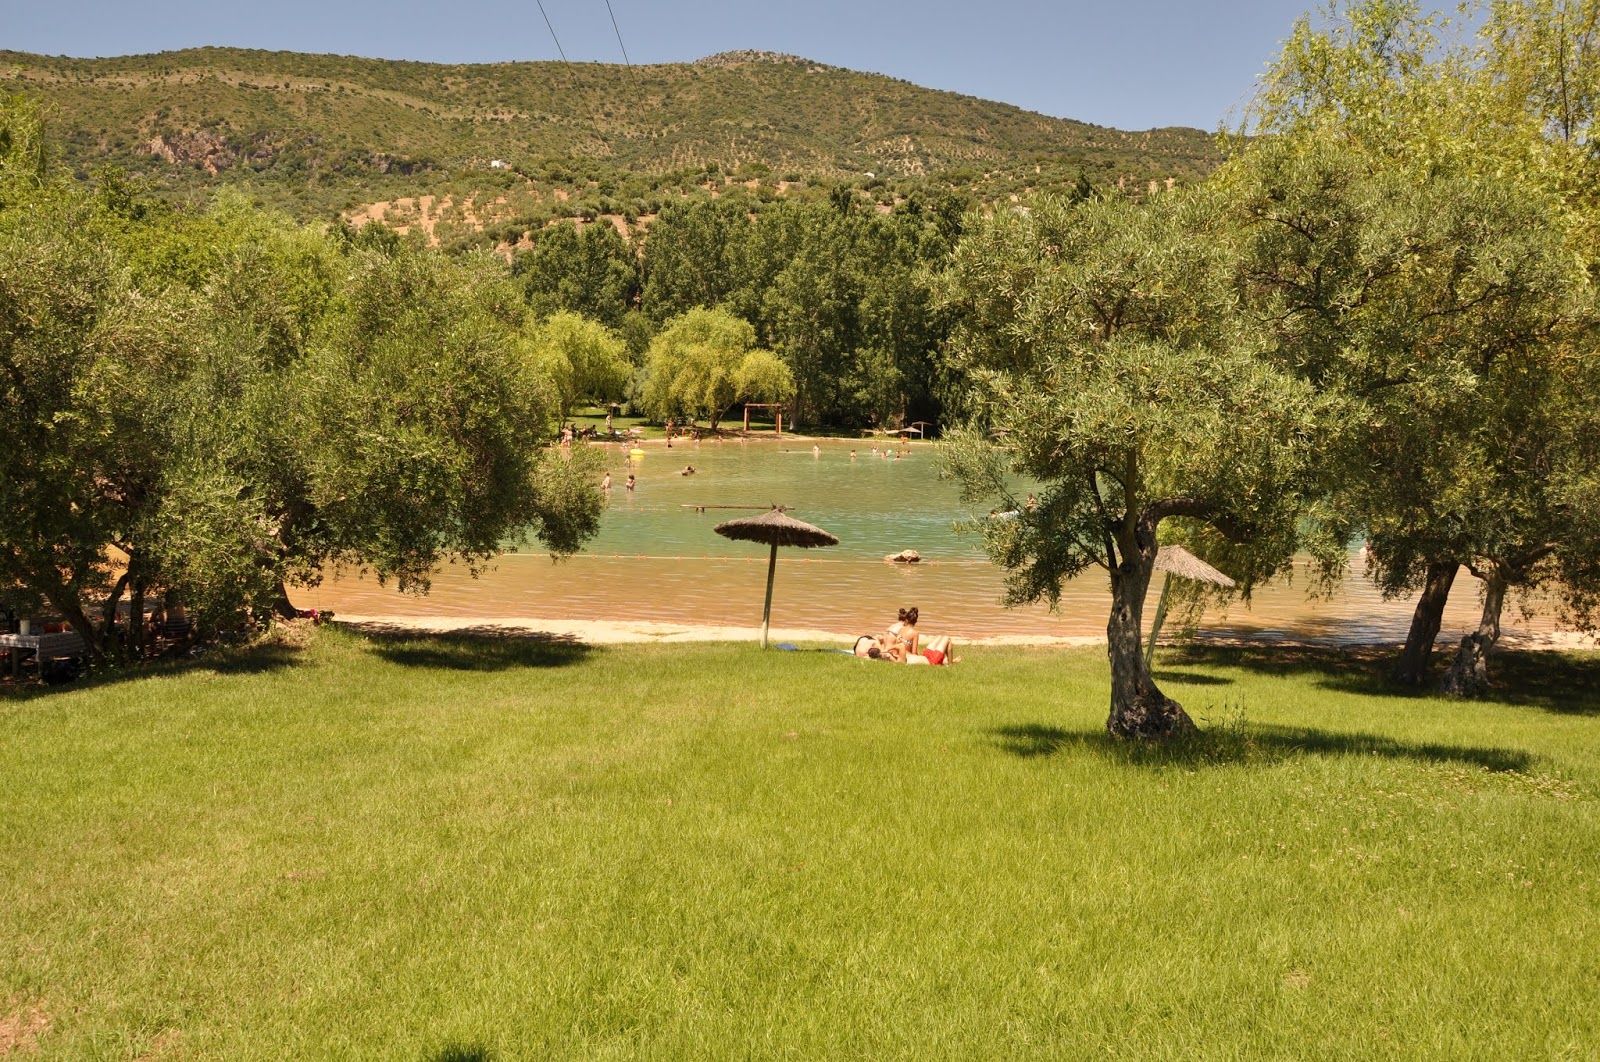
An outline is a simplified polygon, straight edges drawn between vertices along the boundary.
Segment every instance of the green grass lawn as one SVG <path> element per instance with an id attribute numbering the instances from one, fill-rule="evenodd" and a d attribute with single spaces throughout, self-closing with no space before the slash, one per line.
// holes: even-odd
<path id="1" fill-rule="evenodd" d="M 613 648 L 452 639 L 376 640 L 324 630 L 301 648 L 265 647 L 135 678 L 0 696 L 0 1047 L 55 1057 L 284 1058 L 750 1057 L 1593 1058 L 1600 1044 L 1600 658 L 1508 658 L 1508 673 L 1534 690 L 1514 703 L 1464 704 L 1387 696 L 1366 664 L 1329 654 L 1193 652 L 1158 669 L 1166 684 L 1211 730 L 1191 747 L 1143 754 L 1110 746 L 1101 735 L 1107 693 L 1103 653 L 969 649 L 958 669 L 908 669 L 813 652 L 763 654 L 747 646 Z"/>

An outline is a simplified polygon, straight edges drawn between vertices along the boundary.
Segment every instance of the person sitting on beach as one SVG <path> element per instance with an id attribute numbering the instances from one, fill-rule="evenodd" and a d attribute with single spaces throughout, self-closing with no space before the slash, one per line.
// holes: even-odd
<path id="1" fill-rule="evenodd" d="M 918 649 L 918 633 L 916 627 L 920 611 L 915 607 L 899 609 L 897 621 L 889 626 L 884 639 L 891 648 L 898 648 L 902 650 L 901 657 L 916 653 Z"/>
<path id="2" fill-rule="evenodd" d="M 865 659 L 882 660 L 916 666 L 940 666 L 956 662 L 951 655 L 952 641 L 948 636 L 932 636 L 922 644 L 920 653 L 908 653 L 902 645 L 889 645 L 884 639 L 870 635 L 862 635 L 856 641 L 853 650 L 855 656 Z"/>
<path id="3" fill-rule="evenodd" d="M 952 640 L 947 636 L 940 635 L 930 637 L 919 642 L 920 653 L 907 654 L 905 660 L 906 664 L 917 664 L 939 666 L 955 662 L 951 656 Z"/>
<path id="4" fill-rule="evenodd" d="M 897 622 L 889 627 L 885 639 L 891 642 L 890 651 L 892 659 L 912 665 L 941 665 L 954 662 L 951 656 L 952 640 L 947 636 L 936 636 L 923 640 L 916 626 L 920 617 L 916 607 L 899 610 Z"/>

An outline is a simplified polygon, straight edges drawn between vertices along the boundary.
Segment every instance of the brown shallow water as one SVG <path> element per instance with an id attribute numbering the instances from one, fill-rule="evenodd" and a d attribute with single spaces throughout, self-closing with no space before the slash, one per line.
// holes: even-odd
<path id="1" fill-rule="evenodd" d="M 964 515 L 949 484 L 938 479 L 931 444 L 919 444 L 904 461 L 870 457 L 870 445 L 824 441 L 817 456 L 806 444 L 770 442 L 653 449 L 633 464 L 640 482 L 634 495 L 615 488 L 602 532 L 583 554 L 557 563 L 538 552 L 507 553 L 478 580 L 457 567 L 441 570 L 426 597 L 403 595 L 361 577 L 332 578 L 295 594 L 297 604 L 355 614 L 489 619 L 642 620 L 689 624 L 752 626 L 759 623 L 766 568 L 766 547 L 725 541 L 712 533 L 713 524 L 740 513 L 712 510 L 701 514 L 685 505 L 783 502 L 796 507 L 798 516 L 836 532 L 842 544 L 833 550 L 780 550 L 772 620 L 776 626 L 845 632 L 882 630 L 900 606 L 918 605 L 924 631 L 970 638 L 1002 636 L 1103 636 L 1109 599 L 1104 574 L 1097 569 L 1069 584 L 1055 613 L 1041 606 L 1008 609 L 1000 606 L 1001 576 L 951 524 Z M 1258 589 L 1253 601 L 1207 611 L 1201 624 L 1209 633 L 1341 643 L 1402 641 L 1414 602 L 1384 601 L 1362 574 L 1360 555 L 1354 555 L 1349 577 L 1332 597 L 1307 599 L 1305 577 Z M 1477 619 L 1477 581 L 1462 575 L 1447 613 L 1444 636 L 1457 637 Z M 1533 635 L 1553 630 L 1551 618 L 1507 608 L 1508 629 Z M 881 557 L 904 548 L 915 548 L 928 560 L 917 566 L 888 565 Z M 631 465 L 619 447 L 611 453 L 619 486 Z M 699 470 L 692 478 L 677 475 L 687 461 Z"/>

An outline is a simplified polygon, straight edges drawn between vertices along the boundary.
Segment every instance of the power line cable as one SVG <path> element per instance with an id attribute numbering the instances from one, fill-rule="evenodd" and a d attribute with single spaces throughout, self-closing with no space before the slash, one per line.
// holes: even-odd
<path id="1" fill-rule="evenodd" d="M 564 63 L 568 61 L 551 22 L 541 0 L 536 0 L 539 9 L 545 21 L 550 34 L 556 46 L 561 59 Z"/>
<path id="2" fill-rule="evenodd" d="M 605 0 L 605 5 L 613 25 L 614 31 L 626 65 L 631 74 L 633 68 L 624 43 L 610 0 Z"/>

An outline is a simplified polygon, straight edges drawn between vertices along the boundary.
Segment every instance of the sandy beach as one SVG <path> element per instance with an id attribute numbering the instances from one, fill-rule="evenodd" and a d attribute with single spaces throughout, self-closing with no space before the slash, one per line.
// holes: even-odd
<path id="1" fill-rule="evenodd" d="M 403 632 L 546 638 L 594 645 L 757 641 L 760 637 L 759 627 L 670 623 L 638 620 L 548 619 L 521 616 L 439 617 L 340 613 L 333 622 L 358 630 L 391 633 Z M 1595 650 L 1600 647 L 1597 637 L 1569 631 L 1533 632 L 1506 630 L 1498 644 L 1505 648 L 1559 651 Z M 1071 648 L 1105 644 L 1102 636 L 999 635 L 959 640 L 963 645 Z M 1255 635 L 1227 629 L 1200 633 L 1195 640 L 1205 644 L 1339 645 L 1349 647 L 1351 643 L 1303 640 L 1267 634 Z M 769 635 L 772 642 L 827 643 L 848 647 L 860 633 L 801 628 L 773 627 Z M 1441 638 L 1439 645 L 1451 644 L 1454 640 Z"/>

